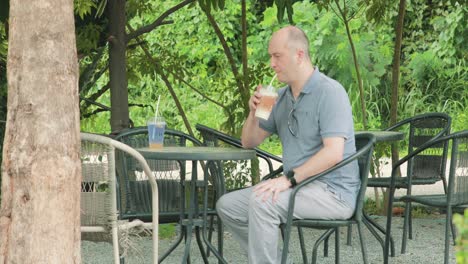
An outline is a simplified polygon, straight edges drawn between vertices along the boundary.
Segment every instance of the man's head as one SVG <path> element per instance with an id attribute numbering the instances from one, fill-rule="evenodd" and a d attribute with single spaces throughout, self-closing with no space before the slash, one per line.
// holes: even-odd
<path id="1" fill-rule="evenodd" d="M 301 69 L 312 67 L 309 54 L 309 43 L 307 37 L 303 31 L 295 26 L 287 26 L 274 33 L 270 41 L 268 51 L 270 55 L 270 65 L 276 73 L 278 78 L 281 82 L 289 83 L 298 79 L 302 79 L 300 75 L 302 74 Z"/>

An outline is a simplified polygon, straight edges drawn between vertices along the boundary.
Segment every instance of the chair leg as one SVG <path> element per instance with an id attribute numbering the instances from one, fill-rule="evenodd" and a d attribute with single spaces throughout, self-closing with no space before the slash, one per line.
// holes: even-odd
<path id="1" fill-rule="evenodd" d="M 449 262 L 449 245 L 450 235 L 449 237 L 450 228 L 452 220 L 452 210 L 451 206 L 447 206 L 447 211 L 445 227 L 445 241 L 444 260 L 444 264 L 448 264 Z"/>
<path id="2" fill-rule="evenodd" d="M 286 264 L 288 258 L 289 250 L 290 235 L 291 235 L 292 224 L 289 224 L 287 223 L 283 225 L 280 225 L 281 234 L 283 238 L 283 247 L 281 257 L 281 264 Z"/>
<path id="3" fill-rule="evenodd" d="M 339 264 L 340 262 L 340 257 L 339 250 L 340 252 L 339 244 L 340 236 L 339 227 L 336 227 L 335 230 L 335 264 Z"/>
<path id="4" fill-rule="evenodd" d="M 159 263 L 163 262 L 166 257 L 169 256 L 170 253 L 177 248 L 177 246 L 181 243 L 184 238 L 184 236 L 186 240 L 185 233 L 185 226 L 181 225 L 180 228 L 180 232 L 179 236 L 176 241 L 176 242 L 172 244 L 170 248 L 159 257 L 158 262 Z"/>
<path id="5" fill-rule="evenodd" d="M 218 251 L 222 257 L 223 254 L 223 248 L 224 230 L 223 225 L 220 218 L 218 217 L 217 216 L 218 233 Z"/>
<path id="6" fill-rule="evenodd" d="M 214 226 L 214 217 L 212 214 L 210 217 L 210 221 L 208 231 L 208 239 L 211 243 L 212 239 L 212 235 Z M 209 257 L 210 255 L 210 249 L 211 248 L 207 247 L 206 252 L 206 256 Z"/>
<path id="7" fill-rule="evenodd" d="M 307 264 L 308 263 L 306 251 L 305 245 L 304 238 L 302 230 L 302 227 L 298 226 L 297 228 L 298 230 L 298 234 L 300 243 L 301 251 L 303 262 L 305 264 Z"/>
<path id="8" fill-rule="evenodd" d="M 328 257 L 328 253 L 329 245 L 328 247 L 329 243 L 329 239 L 331 234 L 325 238 L 324 243 L 324 257 Z"/>
<path id="9" fill-rule="evenodd" d="M 347 230 L 347 245 L 350 246 L 351 246 L 352 234 L 352 224 L 349 224 Z"/>
<path id="10" fill-rule="evenodd" d="M 413 231 L 412 233 L 413 228 L 412 221 L 413 223 L 412 216 L 412 204 L 410 201 L 408 207 L 409 207 L 409 211 L 408 218 L 409 216 L 408 227 L 408 238 L 412 240 L 413 238 Z"/>
<path id="11" fill-rule="evenodd" d="M 357 226 L 360 239 L 362 255 L 363 259 L 363 263 L 366 264 L 368 263 L 367 256 L 367 252 L 365 243 L 364 239 L 365 240 L 364 236 L 362 232 L 362 223 L 358 221 Z"/>
<path id="12" fill-rule="evenodd" d="M 312 264 L 315 264 L 317 261 L 317 253 L 318 247 L 322 241 L 332 234 L 335 230 L 335 229 L 331 228 L 333 229 L 329 229 L 322 234 L 317 240 L 314 245 L 312 253 Z"/>
<path id="13" fill-rule="evenodd" d="M 410 218 L 411 213 L 410 208 L 410 203 L 408 202 L 405 203 L 404 219 L 403 230 L 402 239 L 401 254 L 405 254 L 406 250 L 407 243 L 408 233 L 409 226 L 411 221 Z"/>
<path id="14" fill-rule="evenodd" d="M 385 252 L 385 248 L 384 241 L 377 232 L 374 228 L 374 227 L 378 229 L 381 233 L 385 235 L 385 229 L 381 226 L 372 220 L 368 215 L 364 213 L 363 216 L 364 216 L 363 220 L 364 224 L 368 227 L 368 229 L 381 245 L 384 252 Z M 390 236 L 390 252 L 392 257 L 395 257 L 395 244 L 392 236 Z"/>
<path id="15" fill-rule="evenodd" d="M 453 214 L 453 208 L 452 210 L 452 217 L 450 218 L 451 234 L 452 232 L 453 245 L 455 246 L 456 244 L 457 230 L 453 222 L 453 218 L 452 220 Z"/>

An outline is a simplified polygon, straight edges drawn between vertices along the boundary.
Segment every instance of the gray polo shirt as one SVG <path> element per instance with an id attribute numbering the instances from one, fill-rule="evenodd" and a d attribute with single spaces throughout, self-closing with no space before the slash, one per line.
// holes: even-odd
<path id="1" fill-rule="evenodd" d="M 336 81 L 319 72 L 317 67 L 314 72 L 306 83 L 296 101 L 293 96 L 289 86 L 283 88 L 278 91 L 278 98 L 268 121 L 260 119 L 260 127 L 268 132 L 278 134 L 283 148 L 283 164 L 285 173 L 301 165 L 309 159 L 323 147 L 322 139 L 329 137 L 345 137 L 344 159 L 355 153 L 355 144 L 352 112 L 348 96 L 343 87 Z M 336 193 L 345 203 L 354 209 L 360 184 L 357 162 L 353 162 L 321 178 L 320 181 L 326 183 L 330 191 Z"/>

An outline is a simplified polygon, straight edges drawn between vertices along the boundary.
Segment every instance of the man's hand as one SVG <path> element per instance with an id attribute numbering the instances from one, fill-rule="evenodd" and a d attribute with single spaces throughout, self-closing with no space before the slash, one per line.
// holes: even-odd
<path id="1" fill-rule="evenodd" d="M 258 196 L 263 196 L 263 201 L 266 201 L 271 195 L 274 204 L 277 201 L 279 193 L 286 190 L 290 188 L 291 184 L 289 180 L 285 176 L 281 176 L 276 178 L 263 181 L 258 184 L 254 187 L 254 191 L 257 197 Z"/>
<path id="2" fill-rule="evenodd" d="M 259 91 L 261 87 L 261 85 L 258 85 L 256 90 L 251 97 L 249 101 L 249 107 L 251 112 L 255 112 L 258 104 L 260 103 L 260 99 L 262 96 Z"/>

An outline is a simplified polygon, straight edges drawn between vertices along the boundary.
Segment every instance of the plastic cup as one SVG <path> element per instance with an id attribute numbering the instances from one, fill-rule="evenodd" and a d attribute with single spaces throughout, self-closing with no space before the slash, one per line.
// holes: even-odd
<path id="1" fill-rule="evenodd" d="M 278 95 L 274 88 L 272 86 L 268 85 L 263 85 L 261 89 L 259 91 L 262 96 L 256 110 L 255 115 L 256 117 L 268 120 L 269 117 Z"/>
<path id="2" fill-rule="evenodd" d="M 159 149 L 163 148 L 164 142 L 164 135 L 165 131 L 166 123 L 163 117 L 156 117 L 149 119 L 147 123 L 148 129 L 149 148 L 155 149 Z"/>

